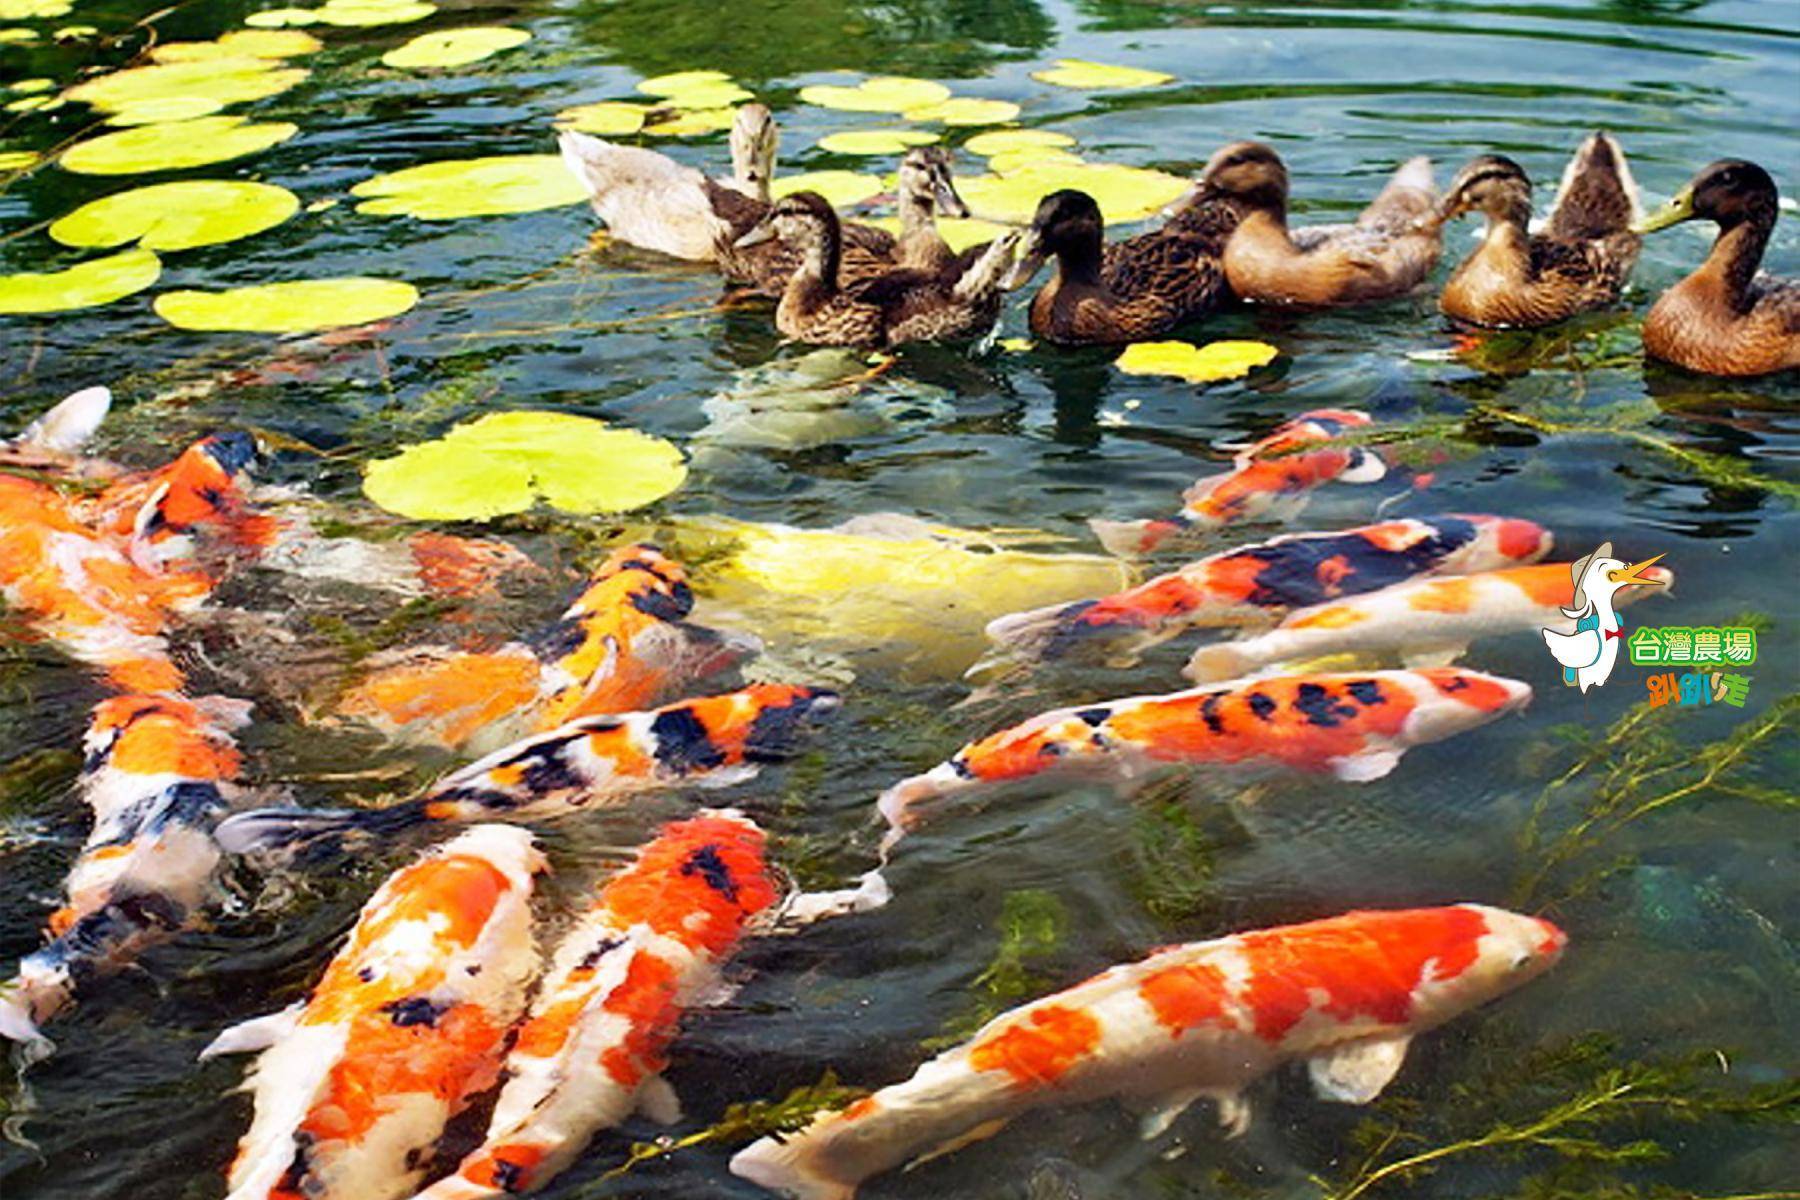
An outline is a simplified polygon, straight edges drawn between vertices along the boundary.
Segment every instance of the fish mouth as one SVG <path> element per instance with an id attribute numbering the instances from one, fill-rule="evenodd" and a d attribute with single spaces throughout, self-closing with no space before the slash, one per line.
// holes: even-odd
<path id="1" fill-rule="evenodd" d="M 1630 231 L 1640 235 L 1655 232 L 1693 218 L 1695 214 L 1693 206 L 1693 193 L 1691 187 L 1685 187 L 1660 209 L 1631 224 Z"/>
<path id="2" fill-rule="evenodd" d="M 1609 581 L 1618 586 L 1638 585 L 1647 586 L 1660 586 L 1664 580 L 1647 576 L 1643 573 L 1667 555 L 1660 554 L 1624 568 L 1607 572 Z"/>

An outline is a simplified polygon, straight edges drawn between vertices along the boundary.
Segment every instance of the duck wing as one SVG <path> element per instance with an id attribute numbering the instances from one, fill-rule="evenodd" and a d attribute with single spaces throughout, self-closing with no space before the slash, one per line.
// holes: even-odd
<path id="1" fill-rule="evenodd" d="M 1405 162 L 1396 170 L 1382 190 L 1358 217 L 1356 223 L 1359 227 L 1397 233 L 1410 230 L 1417 219 L 1435 213 L 1438 197 L 1430 158 L 1419 156 Z"/>
<path id="2" fill-rule="evenodd" d="M 1616 141 L 1604 132 L 1595 132 L 1584 141 L 1566 167 L 1553 206 L 1541 235 L 1563 241 L 1594 239 L 1624 233 L 1640 215 L 1636 186 L 1623 153 Z"/>
<path id="3" fill-rule="evenodd" d="M 1564 634 L 1548 629 L 1541 630 L 1546 644 L 1552 655 L 1562 666 L 1578 670 L 1598 662 L 1601 652 L 1603 636 L 1598 628 L 1589 628 L 1569 634 Z"/>
<path id="4" fill-rule="evenodd" d="M 716 242 L 731 229 L 713 208 L 713 192 L 718 189 L 701 173 L 653 151 L 611 143 L 596 137 L 566 130 L 559 133 L 558 142 L 564 164 L 589 195 L 591 205 L 617 240 L 691 261 L 713 261 Z"/>
<path id="5" fill-rule="evenodd" d="M 1173 218 L 1161 228 L 1106 246 L 1100 275 L 1106 290 L 1120 302 L 1117 306 L 1120 324 L 1168 327 L 1206 315 L 1219 306 L 1227 291 L 1221 256 L 1230 229 Z"/>

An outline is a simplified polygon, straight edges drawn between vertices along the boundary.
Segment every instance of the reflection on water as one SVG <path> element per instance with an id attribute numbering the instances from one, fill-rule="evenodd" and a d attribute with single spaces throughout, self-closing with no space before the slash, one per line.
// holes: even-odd
<path id="1" fill-rule="evenodd" d="M 1443 182 L 1471 154 L 1504 151 L 1525 165 L 1545 206 L 1570 149 L 1595 126 L 1620 136 L 1643 190 L 1657 201 L 1724 152 L 1760 161 L 1794 188 L 1800 32 L 1791 3 L 1129 3 L 536 3 L 452 10 L 414 27 L 330 32 L 306 84 L 246 110 L 303 127 L 293 142 L 205 173 L 282 183 L 309 207 L 250 241 L 169 255 L 159 290 L 362 272 L 417 282 L 426 302 L 380 338 L 274 339 L 179 334 L 155 319 L 144 296 L 51 320 L 0 318 L 0 401 L 7 430 L 62 393 L 104 380 L 122 397 L 103 449 L 135 465 L 214 427 L 253 427 L 279 448 L 261 478 L 311 487 L 347 526 L 373 523 L 358 494 L 360 462 L 492 407 L 566 408 L 679 440 L 696 453 L 688 487 L 640 523 L 522 519 L 505 526 L 556 582 L 521 588 L 488 620 L 508 633 L 549 619 L 600 545 L 715 514 L 819 529 L 881 511 L 962 527 L 1038 530 L 1036 550 L 1093 553 L 1088 518 L 1160 516 L 1228 443 L 1311 407 L 1363 407 L 1400 438 L 1395 481 L 1319 492 L 1303 523 L 1322 530 L 1366 522 L 1385 499 L 1396 514 L 1487 510 L 1537 519 L 1574 555 L 1610 538 L 1639 558 L 1666 551 L 1680 588 L 1634 611 L 1645 622 L 1696 625 L 1767 616 L 1748 708 L 1684 712 L 1614 754 L 1668 753 L 1684 763 L 1793 689 L 1800 385 L 1791 377 L 1722 383 L 1642 362 L 1635 327 L 1650 299 L 1701 259 L 1710 231 L 1687 226 L 1648 241 L 1625 308 L 1542 336 L 1499 336 L 1460 360 L 1428 297 L 1332 315 L 1226 312 L 1190 336 L 1262 338 L 1284 351 L 1277 368 L 1206 389 L 1117 373 L 1105 351 L 909 349 L 860 407 L 808 428 L 802 406 L 745 426 L 718 399 L 755 390 L 782 349 L 764 311 L 716 311 L 713 276 L 615 247 L 590 250 L 583 207 L 457 223 L 362 216 L 344 193 L 371 174 L 434 159 L 549 149 L 548 118 L 572 103 L 628 96 L 640 76 L 703 66 L 733 73 L 778 109 L 784 168 L 892 169 L 819 151 L 821 135 L 893 121 L 797 105 L 792 91 L 840 69 L 920 74 L 1024 105 L 1020 123 L 1071 133 L 1091 159 L 1193 172 L 1223 140 L 1254 135 L 1279 146 L 1303 214 L 1352 213 L 1399 159 L 1429 153 Z M 832 1068 L 847 1082 L 879 1085 L 910 1073 L 928 1040 L 970 1016 L 1020 906 L 1053 905 L 1061 936 L 1023 962 L 1036 995 L 1161 944 L 1369 905 L 1508 900 L 1533 865 L 1519 838 L 1546 784 L 1575 757 L 1565 733 L 1598 736 L 1642 700 L 1641 671 L 1585 696 L 1561 688 L 1534 637 L 1480 643 L 1471 664 L 1537 687 L 1529 712 L 1410 754 L 1401 771 L 1368 786 L 1236 777 L 1161 780 L 1131 799 L 1091 785 L 1020 787 L 918 833 L 892 871 L 897 900 L 885 912 L 749 948 L 737 997 L 690 1019 L 670 1073 L 696 1130 L 733 1102 L 780 1095 Z M 1161 1143 L 1137 1143 L 1134 1116 L 1110 1104 L 1037 1114 L 976 1147 L 868 1187 L 868 1196 L 1316 1196 L 1398 1118 L 1423 1147 L 1536 1111 L 1615 1060 L 1721 1051 L 1736 1085 L 1794 1078 L 1797 964 L 1792 810 L 1773 802 L 1800 768 L 1791 737 L 1758 759 L 1739 790 L 1636 822 L 1587 867 L 1629 854 L 1628 869 L 1586 885 L 1576 869 L 1549 885 L 1574 947 L 1558 971 L 1493 1008 L 1419 1040 L 1387 1106 L 1375 1114 L 1316 1102 L 1294 1075 L 1259 1086 L 1257 1126 L 1229 1144 L 1198 1111 Z M 298 996 L 381 875 L 418 848 L 411 842 L 287 881 L 241 877 L 240 910 L 105 985 L 57 1033 L 64 1050 L 0 1099 L 36 1148 L 0 1146 L 0 1190 L 12 1198 L 210 1197 L 248 1115 L 235 1062 L 193 1063 L 217 1028 Z M 883 645 L 863 649 L 766 622 L 775 667 L 853 682 L 842 718 L 803 758 L 729 794 L 770 826 L 796 875 L 823 884 L 863 868 L 875 793 L 980 733 L 1053 705 L 1173 687 L 1180 645 L 1129 670 L 1052 671 L 973 697 L 957 676 L 973 642 L 945 635 L 943 614 L 883 611 Z M 245 746 L 261 784 L 309 802 L 372 801 L 433 777 L 440 761 L 299 725 L 299 706 L 373 639 L 441 637 L 344 588 L 252 576 L 226 598 L 268 618 L 196 647 L 199 676 L 260 706 Z M 93 684 L 10 624 L 0 631 L 0 963 L 28 952 L 86 822 L 61 793 Z M 1369 1195 L 1472 1197 L 1599 1194 L 1611 1178 L 1710 1197 L 1792 1187 L 1792 1126 L 1647 1124 L 1670 1157 L 1614 1169 L 1469 1154 Z M 668 797 L 546 829 L 552 911 L 695 797 Z M 126 182 L 40 169 L 0 190 L 0 270 L 68 265 L 37 226 Z M 753 1196 L 709 1145 L 600 1185 L 624 1142 L 606 1139 L 548 1196 Z M 376 54 L 421 30 L 476 22 L 527 26 L 532 43 L 471 67 L 425 77 L 372 67 Z M 71 78 L 134 52 L 142 33 L 119 40 L 0 44 L 0 81 Z M 1036 84 L 1029 72 L 1060 56 L 1132 64 L 1176 76 L 1163 90 L 1086 94 Z M 76 108 L 0 115 L 0 151 L 57 146 L 84 125 Z M 162 40 L 216 36 L 247 8 L 188 3 L 157 22 Z M 691 564 L 708 621 L 753 607 L 727 584 L 704 546 Z M 77 18 L 119 32 L 157 6 L 95 0 Z M 1768 266 L 1800 273 L 1800 218 L 1777 225 Z M 1551 793 L 1551 829 L 1576 820 L 1590 793 L 1585 782 Z M 725 147 L 715 136 L 674 145 L 682 160 L 717 167 Z M 1614 1057 L 1566 1061 L 1573 1040 L 1598 1034 Z M 1469 222 L 1450 233 L 1448 261 L 1474 246 Z M 1022 300 L 1001 332 L 1023 336 Z M 807 610 L 811 629 L 847 615 Z"/>

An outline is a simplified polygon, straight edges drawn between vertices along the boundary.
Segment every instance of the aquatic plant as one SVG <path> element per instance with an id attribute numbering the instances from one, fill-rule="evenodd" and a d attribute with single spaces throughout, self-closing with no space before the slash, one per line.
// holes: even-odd
<path id="1" fill-rule="evenodd" d="M 1189 781 L 1177 778 L 1138 805 L 1132 829 L 1131 862 L 1134 870 L 1132 889 L 1146 912 L 1163 925 L 1178 925 L 1209 909 L 1217 898 L 1215 859 L 1218 847 L 1202 828 L 1185 796 Z"/>
<path id="2" fill-rule="evenodd" d="M 923 1049 L 932 1054 L 961 1043 L 990 1020 L 1049 987 L 1050 982 L 1034 974 L 1027 966 L 1033 960 L 1052 954 L 1061 946 L 1069 925 L 1067 909 L 1055 894 L 1041 889 L 1022 889 L 1008 892 L 1002 903 L 999 944 L 988 966 L 967 985 L 972 1001 L 964 1012 L 948 1021 L 940 1033 L 922 1042 Z"/>

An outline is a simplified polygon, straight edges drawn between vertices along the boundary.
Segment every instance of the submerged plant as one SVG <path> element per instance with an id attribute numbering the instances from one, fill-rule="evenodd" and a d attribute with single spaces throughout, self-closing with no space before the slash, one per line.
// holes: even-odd
<path id="1" fill-rule="evenodd" d="M 934 1053 L 959 1044 L 992 1019 L 1049 986 L 1028 968 L 1030 961 L 1050 955 L 1061 946 L 1069 925 L 1067 909 L 1053 893 L 1040 889 L 1022 889 L 1007 893 L 1002 905 L 999 945 L 991 962 L 968 986 L 974 998 L 967 1011 L 947 1022 L 941 1033 L 923 1042 L 923 1048 Z"/>

